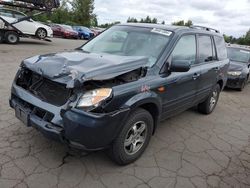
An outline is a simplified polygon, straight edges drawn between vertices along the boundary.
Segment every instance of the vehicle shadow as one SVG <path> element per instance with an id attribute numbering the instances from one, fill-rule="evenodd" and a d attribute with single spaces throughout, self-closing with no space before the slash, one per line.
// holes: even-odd
<path id="1" fill-rule="evenodd" d="M 223 91 L 224 92 L 233 92 L 237 93 L 241 91 L 239 90 L 225 87 Z"/>
<path id="2" fill-rule="evenodd" d="M 51 44 L 51 42 L 39 40 L 24 40 L 26 41 L 22 40 L 18 43 L 20 44 L 35 45 L 47 45 Z"/>

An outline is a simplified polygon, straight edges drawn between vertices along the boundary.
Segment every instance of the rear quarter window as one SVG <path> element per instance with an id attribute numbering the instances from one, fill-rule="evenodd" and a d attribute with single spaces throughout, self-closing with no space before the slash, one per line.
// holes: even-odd
<path id="1" fill-rule="evenodd" d="M 227 59 L 227 52 L 225 42 L 223 37 L 215 36 L 214 35 L 214 39 L 216 47 L 218 60 L 222 60 Z"/>

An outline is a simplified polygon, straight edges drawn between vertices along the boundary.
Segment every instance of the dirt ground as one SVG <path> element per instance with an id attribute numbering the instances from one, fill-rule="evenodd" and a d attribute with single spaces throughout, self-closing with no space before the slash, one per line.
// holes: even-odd
<path id="1" fill-rule="evenodd" d="M 47 139 L 34 129 L 26 127 L 14 117 L 14 111 L 9 108 L 8 101 L 12 81 L 20 63 L 24 59 L 31 56 L 76 48 L 81 45 L 84 41 L 76 40 L 53 39 L 53 43 L 25 40 L 19 45 L 10 45 L 0 44 L 0 188 L 16 187 L 21 188 L 29 187 L 34 188 L 60 187 L 99 188 L 105 187 L 110 188 L 136 187 L 141 188 L 153 187 L 157 188 L 170 187 L 182 187 L 186 188 L 193 187 L 250 187 L 250 83 L 243 92 L 228 90 L 222 92 L 218 105 L 214 113 L 208 116 L 202 115 L 192 109 L 161 123 L 152 139 L 148 148 L 141 158 L 133 164 L 121 167 L 111 162 L 104 152 L 98 152 L 86 154 L 78 152 L 69 152 L 65 146 Z"/>

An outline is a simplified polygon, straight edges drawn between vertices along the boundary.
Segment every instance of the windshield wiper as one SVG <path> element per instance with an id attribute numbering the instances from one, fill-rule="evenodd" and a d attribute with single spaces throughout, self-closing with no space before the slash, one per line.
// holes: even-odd
<path id="1" fill-rule="evenodd" d="M 78 48 L 74 49 L 80 51 L 82 52 L 87 53 L 89 54 L 90 52 L 84 50 L 80 47 Z"/>

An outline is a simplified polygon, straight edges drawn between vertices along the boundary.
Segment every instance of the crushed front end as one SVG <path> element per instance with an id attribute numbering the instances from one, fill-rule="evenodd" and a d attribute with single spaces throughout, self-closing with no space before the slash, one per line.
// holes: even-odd
<path id="1" fill-rule="evenodd" d="M 25 125 L 36 128 L 48 138 L 62 142 L 75 148 L 86 150 L 97 150 L 105 148 L 111 143 L 118 133 L 122 124 L 128 116 L 129 109 L 122 109 L 110 112 L 101 111 L 93 112 L 83 110 L 75 107 L 76 106 L 83 91 L 78 88 L 67 88 L 65 84 L 59 83 L 40 75 L 24 67 L 22 67 L 18 72 L 12 86 L 10 101 L 10 106 L 15 109 L 16 117 L 22 121 Z"/>

